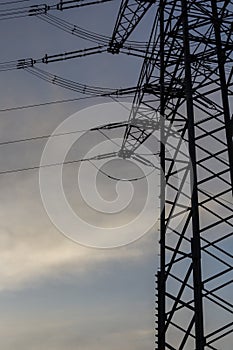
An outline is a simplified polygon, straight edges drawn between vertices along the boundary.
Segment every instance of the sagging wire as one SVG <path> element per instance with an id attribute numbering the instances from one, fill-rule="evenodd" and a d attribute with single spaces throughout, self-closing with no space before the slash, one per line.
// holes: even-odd
<path id="1" fill-rule="evenodd" d="M 53 15 L 46 13 L 47 14 L 39 15 L 38 18 L 66 32 L 70 34 L 78 37 L 85 40 L 99 44 L 104 45 L 109 45 L 111 38 L 112 37 L 108 36 L 87 30 L 77 25 L 72 24 L 69 22 L 63 19 L 57 17 Z M 133 41 L 127 40 L 124 44 L 123 48 L 137 49 L 146 50 L 148 44 L 147 42 Z"/>
<path id="2" fill-rule="evenodd" d="M 72 91 L 78 92 L 83 94 L 92 95 L 101 95 L 102 97 L 106 96 L 113 95 L 117 97 L 124 95 L 128 95 L 128 96 L 135 92 L 135 87 L 124 88 L 120 89 L 113 89 L 101 87 L 97 87 L 81 84 L 68 79 L 63 78 L 57 75 L 52 74 L 48 72 L 38 68 L 25 68 L 26 71 L 39 78 L 45 81 Z"/>
<path id="3" fill-rule="evenodd" d="M 129 182 L 133 182 L 138 181 L 144 179 L 148 177 L 153 173 L 155 172 L 156 168 L 155 168 L 151 171 L 150 172 L 139 177 L 131 178 L 122 178 L 114 176 L 106 172 L 101 169 L 98 168 L 93 162 L 94 161 L 89 161 L 92 165 L 93 166 L 103 175 L 111 179 L 112 180 L 116 181 Z"/>
<path id="4" fill-rule="evenodd" d="M 97 95 L 95 94 L 102 95 L 107 95 L 111 94 L 116 93 L 116 90 L 110 90 L 106 88 L 95 87 L 87 85 L 82 84 L 68 79 L 63 78 L 57 75 L 52 74 L 46 71 L 36 68 L 26 68 L 25 70 L 31 74 L 41 79 L 54 85 L 56 85 L 66 89 L 84 94 L 91 95 Z"/>
<path id="5" fill-rule="evenodd" d="M 69 9 L 82 7 L 99 4 L 114 1 L 112 0 L 71 0 L 65 1 L 67 0 L 60 0 L 60 2 L 49 5 L 45 3 L 43 4 L 39 4 L 28 6 L 23 6 L 4 9 L 0 11 L 0 20 L 5 20 L 14 19 L 31 16 L 37 16 L 48 13 L 49 11 L 53 10 L 57 11 L 61 11 Z M 8 3 L 8 4 L 13 5 L 18 3 L 22 3 L 28 0 L 16 0 Z M 4 4 L 7 5 L 6 1 Z"/>
<path id="6" fill-rule="evenodd" d="M 0 175 L 5 175 L 10 174 L 23 172 L 41 169 L 42 168 L 49 168 L 53 167 L 66 165 L 78 163 L 87 161 L 88 162 L 93 166 L 100 172 L 105 176 L 115 181 L 123 181 L 123 182 L 127 181 L 132 182 L 140 180 L 146 178 L 152 174 L 156 169 L 154 169 L 150 172 L 149 173 L 137 178 L 126 179 L 124 178 L 119 178 L 106 173 L 102 170 L 97 167 L 92 161 L 94 160 L 86 158 L 88 159 L 82 158 L 84 159 L 66 161 L 62 163 L 58 163 L 46 164 L 38 166 L 28 167 L 15 169 L 3 171 L 0 171 Z"/>

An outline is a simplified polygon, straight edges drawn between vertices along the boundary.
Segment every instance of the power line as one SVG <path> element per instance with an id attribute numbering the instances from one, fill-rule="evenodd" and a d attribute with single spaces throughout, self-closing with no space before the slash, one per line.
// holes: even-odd
<path id="1" fill-rule="evenodd" d="M 106 45 L 108 46 L 111 39 L 111 37 L 91 31 L 85 29 L 77 25 L 71 23 L 63 19 L 57 17 L 53 15 L 46 13 L 47 14 L 39 15 L 38 18 L 70 34 L 78 37 L 82 39 L 97 43 L 98 44 Z M 135 48 L 146 50 L 148 45 L 148 42 L 133 41 L 127 40 L 124 45 L 123 47 L 126 48 L 132 48 L 137 49 Z"/>
<path id="2" fill-rule="evenodd" d="M 0 142 L 0 146 L 18 143 L 27 142 L 45 139 L 48 138 L 58 137 L 75 134 L 80 133 L 95 132 L 97 131 L 115 145 L 119 147 L 119 148 L 122 147 L 104 133 L 101 129 L 102 128 L 95 128 L 93 129 L 86 129 L 71 131 L 54 134 L 50 134 L 37 136 L 33 137 L 25 138 L 21 139 L 11 140 Z"/>
<path id="3" fill-rule="evenodd" d="M 35 65 L 40 64 L 46 64 L 63 61 L 89 56 L 102 53 L 108 53 L 108 44 L 100 45 L 95 41 L 98 45 L 98 46 L 91 47 L 77 50 L 69 51 L 62 53 L 58 53 L 51 55 L 46 54 L 41 58 L 33 59 L 35 58 L 24 58 L 13 60 L 8 61 L 0 62 L 0 72 L 10 71 L 15 70 L 20 70 L 28 68 L 35 68 Z M 132 55 L 138 57 L 144 58 L 145 50 L 143 49 L 132 46 L 125 46 L 121 49 L 123 54 Z"/>
<path id="4" fill-rule="evenodd" d="M 108 136 L 100 129 L 102 128 L 96 128 L 92 129 L 85 129 L 72 131 L 54 134 L 41 135 L 39 136 L 25 138 L 21 139 L 11 140 L 0 142 L 0 146 L 6 145 L 33 141 L 40 140 L 48 138 L 58 137 L 75 134 L 80 133 L 95 132 L 97 131 L 113 144 L 120 148 L 121 146 Z M 150 154 L 149 153 L 145 154 L 139 154 L 142 155 L 148 155 L 148 156 L 152 155 L 156 155 L 159 153 L 154 154 Z M 139 153 L 134 153 L 137 154 Z"/>
<path id="5" fill-rule="evenodd" d="M 135 92 L 135 88 L 115 89 L 108 88 L 104 87 L 99 87 L 87 85 L 70 80 L 48 72 L 39 68 L 35 67 L 35 63 L 48 63 L 62 61 L 79 57 L 87 56 L 99 53 L 107 52 L 107 48 L 103 46 L 96 47 L 68 52 L 62 53 L 64 54 L 46 55 L 40 59 L 35 60 L 31 58 L 23 59 L 12 61 L 4 62 L 0 63 L 0 71 L 6 71 L 18 69 L 18 71 L 22 69 L 45 81 L 59 86 L 70 90 L 84 94 L 96 94 L 107 95 L 111 94 L 118 95 L 123 93 L 125 94 Z"/>
<path id="6" fill-rule="evenodd" d="M 111 97 L 107 95 L 94 95 L 90 96 L 86 96 L 78 98 L 64 99 L 52 101 L 44 102 L 42 103 L 25 105 L 13 107 L 8 107 L 0 109 L 0 113 L 4 113 L 5 112 L 21 110 L 33 108 L 41 107 L 50 105 L 67 103 L 90 99 L 98 98 L 103 97 L 101 98 L 109 97 Z M 123 98 L 126 96 L 122 95 L 120 95 L 116 97 L 119 98 Z M 127 95 L 127 97 L 131 97 L 131 95 Z"/>
<path id="7" fill-rule="evenodd" d="M 96 98 L 101 97 L 107 97 L 109 96 L 95 95 L 91 95 L 93 96 L 88 96 L 77 98 L 67 99 L 51 101 L 35 104 L 24 105 L 20 106 L 12 107 L 8 107 L 0 109 L 0 113 L 20 110 L 33 108 L 50 105 L 66 103 L 78 101 L 83 100 Z"/>
<path id="8" fill-rule="evenodd" d="M 46 168 L 58 166 L 64 165 L 77 163 L 85 161 L 89 161 L 89 159 L 78 159 L 80 160 L 65 161 L 67 162 L 59 163 L 47 164 L 38 166 L 28 167 L 15 169 L 3 171 L 0 171 L 0 175 L 2 175 L 16 173 L 28 171 L 34 170 L 42 168 Z"/>
<path id="9" fill-rule="evenodd" d="M 12 140 L 1 142 L 0 141 L 0 146 L 12 144 L 24 142 L 26 142 L 40 140 L 52 137 L 57 137 L 74 134 L 87 132 L 91 132 L 93 130 L 84 129 L 86 130 L 79 130 L 67 132 L 55 134 L 51 134 L 47 135 L 38 136 L 27 138 L 22 139 Z"/>
<path id="10" fill-rule="evenodd" d="M 6 20 L 19 18 L 31 16 L 37 16 L 48 13 L 48 12 L 53 10 L 57 11 L 61 11 L 69 9 L 76 8 L 93 5 L 110 2 L 114 0 L 98 0 L 94 1 L 90 0 L 70 0 L 66 1 L 64 0 L 60 0 L 60 2 L 51 5 L 45 4 L 39 4 L 35 5 L 27 6 L 14 7 L 0 10 L 0 20 Z M 17 1 L 9 2 L 10 6 L 21 2 L 26 2 L 27 0 L 21 0 Z M 8 3 L 4 3 L 5 5 Z"/>
<path id="11" fill-rule="evenodd" d="M 93 87 L 75 82 L 71 80 L 63 78 L 63 77 L 49 73 L 49 72 L 36 68 L 26 68 L 25 70 L 31 74 L 42 80 L 69 90 L 84 94 L 90 95 L 95 94 L 93 95 L 100 94 L 106 94 L 108 95 L 114 92 L 114 90 L 111 91 L 107 89 L 103 88 Z"/>
<path id="12" fill-rule="evenodd" d="M 86 85 L 67 79 L 64 78 L 60 76 L 52 74 L 48 72 L 38 68 L 31 67 L 29 68 L 25 68 L 26 71 L 35 76 L 41 79 L 54 85 L 56 85 L 66 89 L 84 94 L 91 95 L 96 95 L 107 96 L 112 95 L 116 96 L 125 95 L 129 95 L 135 92 L 137 88 L 133 87 L 118 89 L 113 89 L 101 87 L 97 87 Z"/>
<path id="13" fill-rule="evenodd" d="M 32 1 L 30 0 L 12 0 L 14 1 L 9 1 L 1 3 L 0 2 L 0 6 L 8 5 L 20 3 Z"/>
<path id="14" fill-rule="evenodd" d="M 6 141 L 0 142 L 0 146 L 18 143 L 24 142 L 28 142 L 33 141 L 40 140 L 48 138 L 58 137 L 75 134 L 80 133 L 94 132 L 98 131 L 100 133 L 106 138 L 110 141 L 115 145 L 119 147 L 122 147 L 104 133 L 103 132 L 101 129 L 96 128 L 94 129 L 85 129 L 72 131 L 54 134 L 50 134 L 37 136 L 33 137 Z"/>
<path id="15" fill-rule="evenodd" d="M 15 169 L 3 171 L 0 172 L 0 175 L 15 173 L 28 171 L 35 170 L 40 168 L 44 168 L 75 163 L 84 161 L 88 161 L 101 173 L 107 177 L 113 180 L 118 181 L 137 181 L 147 177 L 151 175 L 158 167 L 154 166 L 152 171 L 142 176 L 133 178 L 120 178 L 112 175 L 98 168 L 95 164 L 90 161 L 93 160 L 97 160 L 101 159 L 101 155 L 94 157 L 85 159 L 85 158 L 78 160 L 68 161 L 61 163 L 46 164 L 46 165 Z M 25 142 L 40 140 L 53 137 L 59 137 L 74 134 L 88 132 L 94 132 L 98 131 L 111 142 L 115 145 L 121 147 L 118 144 L 104 133 L 103 133 L 101 129 L 95 128 L 97 129 L 86 129 L 67 132 L 55 134 L 44 135 L 33 137 L 21 139 L 5 141 L 4 142 L 0 142 L 0 146 Z M 145 154 L 140 154 L 135 152 L 135 155 L 141 156 Z M 159 153 L 154 154 L 146 154 L 147 155 L 155 155 Z M 117 152 L 114 153 L 117 155 Z"/>
<path id="16" fill-rule="evenodd" d="M 93 55 L 99 53 L 107 52 L 107 46 L 99 45 L 98 46 L 81 49 L 73 51 L 68 51 L 68 52 L 50 55 L 46 54 L 41 58 L 37 59 L 29 58 L 25 58 L 14 60 L 7 61 L 3 62 L 0 62 L 0 71 L 4 71 L 19 70 L 33 67 L 37 64 L 45 64 L 67 60 L 77 58 Z"/>
<path id="17" fill-rule="evenodd" d="M 100 173 L 109 178 L 115 181 L 119 181 L 126 182 L 128 181 L 133 182 L 141 180 L 148 177 L 149 176 L 153 173 L 155 172 L 156 168 L 155 168 L 147 174 L 145 174 L 139 177 L 129 178 L 121 178 L 111 175 L 103 170 L 98 168 L 92 161 L 89 161 Z"/>
<path id="18" fill-rule="evenodd" d="M 139 177 L 131 178 L 124 178 L 116 177 L 107 173 L 101 169 L 100 169 L 91 161 L 95 160 L 99 160 L 101 156 L 95 156 L 97 157 L 86 158 L 75 160 L 66 161 L 61 163 L 57 162 L 57 163 L 46 164 L 37 166 L 21 168 L 14 169 L 10 170 L 0 171 L 0 175 L 4 175 L 29 171 L 36 170 L 43 168 L 49 168 L 58 166 L 69 165 L 83 162 L 87 161 L 88 162 L 93 166 L 101 173 L 105 176 L 113 180 L 118 181 L 132 181 L 132 182 L 136 181 L 141 180 L 151 175 L 156 169 L 156 167 L 151 171 L 149 173 Z"/>

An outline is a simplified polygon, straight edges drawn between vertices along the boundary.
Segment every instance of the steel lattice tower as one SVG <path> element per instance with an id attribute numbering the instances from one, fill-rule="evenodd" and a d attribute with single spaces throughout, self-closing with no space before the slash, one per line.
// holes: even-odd
<path id="1" fill-rule="evenodd" d="M 161 136 L 161 147 L 160 151 L 161 169 L 160 266 L 157 276 L 157 350 L 169 349 L 178 350 L 226 349 L 225 341 L 230 335 L 233 325 L 232 319 L 233 307 L 230 285 L 232 281 L 232 254 L 233 216 L 232 195 L 233 173 L 233 146 L 232 139 L 233 121 L 230 109 L 230 99 L 232 95 L 233 73 L 232 60 L 233 42 L 232 38 L 233 26 L 233 4 L 228 0 L 194 0 L 161 1 L 122 0 L 109 48 L 113 54 L 119 53 L 125 42 L 148 10 L 155 14 L 155 18 L 136 91 L 120 154 L 123 158 L 129 158 L 142 143 L 147 140 L 159 125 Z M 178 129 L 182 140 L 188 143 L 188 158 L 181 160 L 178 155 L 182 152 L 180 141 L 175 146 L 171 141 L 171 128 Z M 185 193 L 184 185 L 189 184 L 190 194 Z M 183 205 L 188 198 L 190 205 Z M 167 150 L 173 149 L 172 156 Z M 177 181 L 178 174 L 182 181 Z M 178 218 L 182 218 L 178 226 Z M 161 117 L 156 117 L 158 111 Z"/>

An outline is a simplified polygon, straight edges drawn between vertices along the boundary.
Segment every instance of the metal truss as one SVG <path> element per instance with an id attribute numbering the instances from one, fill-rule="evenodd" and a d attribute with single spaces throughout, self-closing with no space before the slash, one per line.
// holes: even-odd
<path id="1" fill-rule="evenodd" d="M 144 1 L 138 0 L 122 0 L 121 3 L 111 40 L 109 44 L 109 52 L 114 54 L 119 52 L 126 40 L 130 35 L 137 25 L 141 20 L 154 2 L 156 0 L 148 0 Z"/>
<path id="2" fill-rule="evenodd" d="M 233 308 L 232 290 L 230 286 L 232 282 L 232 259 L 233 211 L 232 195 L 233 175 L 233 146 L 232 139 L 233 121 L 230 109 L 230 98 L 232 98 L 233 72 L 233 48 L 232 31 L 233 7 L 230 1 L 202 0 L 198 1 L 184 0 L 175 1 L 161 0 L 155 3 L 157 10 L 147 50 L 140 74 L 131 112 L 125 130 L 124 139 L 120 153 L 122 158 L 130 158 L 141 144 L 147 141 L 156 129 L 160 129 L 161 192 L 160 243 L 160 266 L 157 276 L 157 349 L 220 350 L 228 349 L 233 326 L 232 318 Z M 124 24 L 126 15 L 124 5 L 129 2 L 123 0 L 109 49 L 115 54 L 138 24 L 142 12 L 132 14 L 137 20 L 127 20 L 128 25 Z M 142 1 L 129 1 L 137 9 L 138 5 L 149 7 L 149 3 Z M 174 142 L 174 133 L 180 136 Z M 184 153 L 184 144 L 188 146 Z"/>

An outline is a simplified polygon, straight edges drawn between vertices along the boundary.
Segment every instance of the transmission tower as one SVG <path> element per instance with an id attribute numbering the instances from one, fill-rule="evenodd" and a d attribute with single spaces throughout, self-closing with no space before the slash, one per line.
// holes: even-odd
<path id="1" fill-rule="evenodd" d="M 72 25 L 47 13 L 54 11 L 61 11 L 72 8 L 107 2 L 112 0 L 66 0 L 60 0 L 56 5 L 38 5 L 2 11 L 0 17 L 6 19 L 29 16 L 35 16 L 73 35 L 95 42 L 98 46 L 82 50 L 77 50 L 62 54 L 46 55 L 41 59 L 26 59 L 1 63 L 0 70 L 24 69 L 46 81 L 79 92 L 104 96 L 135 93 L 128 122 L 101 126 L 108 129 L 119 127 L 125 128 L 124 138 L 119 154 L 104 154 L 103 157 L 119 156 L 123 158 L 133 157 L 150 166 L 150 162 L 134 153 L 156 130 L 160 130 L 160 160 L 161 170 L 160 183 L 161 187 L 160 196 L 161 211 L 160 218 L 160 264 L 157 279 L 156 322 L 157 350 L 188 350 L 230 350 L 230 338 L 233 328 L 232 316 L 233 312 L 233 305 L 231 285 L 233 268 L 232 264 L 233 208 L 232 198 L 233 190 L 233 118 L 230 103 L 233 93 L 232 89 L 233 83 L 233 3 L 229 0 L 122 0 L 112 36 L 108 42 L 108 38 Z M 33 66 L 40 63 L 50 63 L 100 53 L 106 51 L 113 54 L 126 53 L 144 58 L 136 88 L 129 88 L 118 91 L 88 86 L 55 76 Z M 128 40 L 148 12 L 153 18 L 153 24 L 150 32 L 146 51 L 143 43 Z M 2 173 L 24 171 L 29 169 L 19 169 Z M 187 144 L 188 153 L 183 150 L 183 143 Z M 174 144 L 174 134 L 180 136 Z"/>
<path id="2" fill-rule="evenodd" d="M 232 319 L 233 307 L 230 285 L 232 281 L 232 255 L 230 251 L 233 232 L 232 188 L 233 180 L 233 146 L 232 139 L 233 121 L 230 109 L 230 98 L 232 94 L 233 75 L 232 58 L 233 6 L 229 0 L 222 1 L 210 0 L 145 1 L 139 0 L 122 0 L 108 51 L 116 54 L 120 52 L 125 42 L 148 11 L 154 13 L 154 21 L 138 82 L 131 112 L 126 128 L 120 154 L 124 158 L 130 158 L 138 147 L 145 142 L 159 125 L 161 136 L 161 147 L 160 151 L 161 173 L 160 264 L 157 276 L 157 350 L 169 349 L 178 350 L 228 349 L 227 345 L 233 325 Z M 171 141 L 171 128 L 178 129 L 182 140 L 187 142 L 189 158 L 180 165 L 181 142 L 174 146 Z M 184 187 L 188 183 L 190 187 L 190 196 L 185 192 Z M 168 148 L 173 149 L 173 156 L 169 155 Z M 183 205 L 188 198 L 190 205 Z M 182 179 L 177 182 L 177 175 Z"/>

